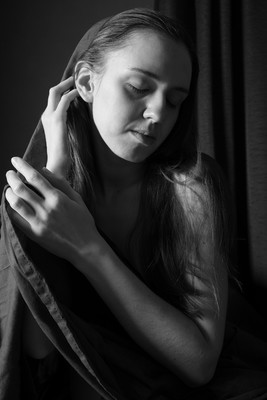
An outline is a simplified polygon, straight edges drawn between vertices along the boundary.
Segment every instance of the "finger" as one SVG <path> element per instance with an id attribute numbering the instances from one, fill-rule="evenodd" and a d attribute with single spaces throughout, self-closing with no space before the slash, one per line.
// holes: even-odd
<path id="1" fill-rule="evenodd" d="M 81 197 L 80 196 L 70 185 L 65 179 L 54 174 L 46 168 L 43 168 L 42 171 L 45 176 L 50 183 L 54 187 L 58 189 L 62 192 L 72 200 L 77 202 L 82 203 Z"/>
<path id="2" fill-rule="evenodd" d="M 8 188 L 5 193 L 5 196 L 7 201 L 10 206 L 8 213 L 13 223 L 21 229 L 29 238 L 34 239 L 31 226 L 29 222 L 24 218 L 16 211 L 12 208 L 11 204 L 13 200 L 12 199 L 12 193 L 11 189 Z M 28 219 L 32 217 L 27 217 L 27 219 Z"/>
<path id="3" fill-rule="evenodd" d="M 35 217 L 35 213 L 33 209 L 22 199 L 15 194 L 10 187 L 6 189 L 5 196 L 5 197 L 7 201 L 10 206 L 15 212 L 16 213 L 12 213 L 14 220 L 18 221 L 20 225 L 23 224 L 28 223 L 25 225 L 30 224 L 30 223 L 33 219 Z"/>
<path id="4" fill-rule="evenodd" d="M 56 111 L 62 115 L 65 111 L 66 112 L 69 107 L 70 103 L 76 98 L 78 94 L 78 90 L 77 89 L 73 89 L 73 90 L 63 94 L 59 103 Z"/>
<path id="5" fill-rule="evenodd" d="M 61 82 L 57 85 L 51 88 L 50 87 L 49 93 L 47 106 L 47 110 L 49 111 L 53 111 L 57 108 L 58 104 L 61 99 L 62 95 L 73 86 L 74 81 L 73 77 L 70 77 L 65 80 Z"/>
<path id="6" fill-rule="evenodd" d="M 40 204 L 40 203 L 43 199 L 38 192 L 25 184 L 18 175 L 15 171 L 11 170 L 7 171 L 6 175 L 7 181 L 14 194 L 22 199 L 31 206 L 34 210 L 38 208 Z"/>
<path id="7" fill-rule="evenodd" d="M 17 170 L 20 173 L 24 176 L 27 182 L 42 195 L 44 199 L 48 196 L 49 192 L 53 191 L 53 187 L 51 185 L 39 172 L 27 163 L 26 161 L 19 157 L 12 157 L 11 161 L 13 165 Z"/>

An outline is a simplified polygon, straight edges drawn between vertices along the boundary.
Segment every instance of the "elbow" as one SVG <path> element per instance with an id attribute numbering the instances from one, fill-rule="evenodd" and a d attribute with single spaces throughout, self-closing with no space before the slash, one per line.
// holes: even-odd
<path id="1" fill-rule="evenodd" d="M 193 366 L 191 363 L 191 368 L 189 368 L 187 373 L 183 380 L 186 385 L 191 388 L 197 388 L 205 385 L 209 383 L 213 377 L 215 373 L 218 359 L 213 359 L 215 358 L 209 359 L 205 358 L 205 359 L 198 360 L 193 363 Z"/>
<path id="2" fill-rule="evenodd" d="M 213 377 L 215 372 L 215 369 L 209 369 L 207 368 L 206 370 L 200 371 L 189 379 L 188 378 L 188 382 L 186 382 L 187 386 L 191 387 L 192 388 L 196 388 L 201 387 L 209 383 Z"/>

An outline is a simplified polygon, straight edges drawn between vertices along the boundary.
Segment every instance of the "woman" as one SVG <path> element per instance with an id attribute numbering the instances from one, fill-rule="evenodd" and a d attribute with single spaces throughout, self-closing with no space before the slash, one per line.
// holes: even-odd
<path id="1" fill-rule="evenodd" d="M 153 378 L 156 386 L 163 374 L 168 374 L 183 387 L 197 387 L 208 383 L 214 374 L 223 343 L 227 302 L 228 259 L 230 244 L 230 233 L 223 182 L 216 166 L 211 160 L 198 154 L 196 134 L 191 128 L 198 68 L 192 45 L 185 32 L 174 21 L 151 10 L 136 9 L 123 12 L 102 22 L 90 44 L 71 67 L 71 75 L 50 90 L 47 107 L 42 117 L 47 149 L 47 166 L 39 172 L 19 157 L 12 158 L 12 163 L 16 171 L 8 171 L 5 197 L 12 210 L 12 222 L 28 237 L 48 252 L 68 262 L 92 287 L 115 319 L 126 338 L 159 367 L 161 372 Z M 23 349 L 30 358 L 45 359 L 57 347 L 38 325 L 27 309 L 24 319 Z M 84 394 L 77 395 L 79 377 L 71 369 L 70 376 L 75 396 L 98 396 L 95 391 L 104 395 L 96 385 L 93 391 L 87 383 Z M 72 304 L 73 289 L 71 282 L 66 290 L 66 303 Z M 148 398 L 144 394 L 128 394 L 129 398 Z M 66 280 L 62 271 L 60 285 Z M 136 361 L 134 352 L 129 362 Z M 90 310 L 85 318 L 90 321 Z"/>

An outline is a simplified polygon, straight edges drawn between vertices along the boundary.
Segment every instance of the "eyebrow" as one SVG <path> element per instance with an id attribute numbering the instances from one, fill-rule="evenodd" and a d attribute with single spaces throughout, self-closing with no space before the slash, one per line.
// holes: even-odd
<path id="1" fill-rule="evenodd" d="M 134 67 L 129 69 L 132 71 L 136 71 L 148 76 L 154 79 L 159 80 L 160 80 L 160 77 L 156 74 L 152 72 L 141 68 Z M 177 86 L 176 85 L 175 89 L 184 93 L 188 94 L 189 92 L 189 90 L 183 87 Z"/>

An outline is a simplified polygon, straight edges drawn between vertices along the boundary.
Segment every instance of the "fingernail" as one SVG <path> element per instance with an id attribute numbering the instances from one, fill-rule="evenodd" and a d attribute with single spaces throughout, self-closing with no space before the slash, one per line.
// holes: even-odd
<path id="1" fill-rule="evenodd" d="M 12 164 L 16 165 L 18 162 L 18 157 L 12 157 L 11 160 Z"/>
<path id="2" fill-rule="evenodd" d="M 9 174 L 14 172 L 14 170 L 9 170 L 6 172 L 6 176 L 11 175 Z"/>

